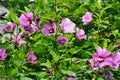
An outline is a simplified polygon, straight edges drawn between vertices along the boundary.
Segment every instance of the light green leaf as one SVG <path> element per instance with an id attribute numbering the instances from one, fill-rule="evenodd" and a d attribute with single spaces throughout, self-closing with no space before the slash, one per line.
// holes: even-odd
<path id="1" fill-rule="evenodd" d="M 52 55 L 53 59 L 54 62 L 58 62 L 59 58 L 59 57 L 55 52 L 54 50 L 53 52 L 53 50 L 49 48 L 48 50 L 51 55 Z"/>
<path id="2" fill-rule="evenodd" d="M 51 63 L 48 59 L 46 63 L 42 63 L 39 65 L 43 66 L 46 66 L 48 68 L 52 68 Z"/>

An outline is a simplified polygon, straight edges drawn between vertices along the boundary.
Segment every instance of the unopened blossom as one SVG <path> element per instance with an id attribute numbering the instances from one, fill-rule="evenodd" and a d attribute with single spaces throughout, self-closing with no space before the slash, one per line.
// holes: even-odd
<path id="1" fill-rule="evenodd" d="M 73 57 L 72 60 L 73 63 L 76 63 L 77 60 L 76 57 Z"/>
<path id="2" fill-rule="evenodd" d="M 48 68 L 46 71 L 47 74 L 51 74 L 52 73 L 52 69 Z"/>
<path id="3" fill-rule="evenodd" d="M 95 62 L 97 63 L 97 67 L 95 68 L 102 68 L 106 66 L 107 66 L 111 67 L 113 63 L 112 64 L 113 60 L 113 57 L 111 53 L 112 52 L 107 51 L 104 47 L 103 49 L 100 47 L 98 47 L 97 50 L 97 52 L 95 52 L 90 60 L 90 65 L 91 69 L 93 69 L 95 65 L 94 61 Z"/>
<path id="4" fill-rule="evenodd" d="M 37 58 L 35 54 L 33 53 L 35 52 L 29 51 L 31 52 L 27 52 L 27 58 L 28 62 L 33 63 L 31 64 L 36 64 L 37 63 L 36 59 L 37 61 Z"/>
<path id="5" fill-rule="evenodd" d="M 105 70 L 104 72 L 105 76 L 105 80 L 114 80 L 113 77 L 113 75 L 111 71 L 109 70 Z"/>
<path id="6" fill-rule="evenodd" d="M 13 22 L 8 22 L 8 24 L 3 27 L 3 32 L 5 32 L 9 33 L 13 31 L 16 27 L 16 24 L 12 23 Z"/>
<path id="7" fill-rule="evenodd" d="M 35 23 L 38 28 L 39 28 L 39 27 L 41 23 L 40 15 L 37 15 L 35 19 Z"/>
<path id="8" fill-rule="evenodd" d="M 66 40 L 68 39 L 63 36 L 59 36 L 57 39 L 57 42 L 62 45 L 62 46 L 66 44 L 68 40 Z"/>
<path id="9" fill-rule="evenodd" d="M 23 38 L 27 38 L 28 36 L 28 34 L 24 32 L 23 32 L 21 36 Z"/>
<path id="10" fill-rule="evenodd" d="M 19 19 L 20 25 L 24 27 L 29 26 L 30 26 L 31 23 L 34 17 L 33 13 L 31 12 L 29 13 L 25 13 L 21 15 Z"/>
<path id="11" fill-rule="evenodd" d="M 64 18 L 66 19 L 63 19 L 60 25 L 63 32 L 66 33 L 73 33 L 75 30 L 74 31 L 75 27 L 75 23 L 70 20 L 69 18 Z"/>
<path id="12" fill-rule="evenodd" d="M 26 43 L 22 38 L 21 40 L 21 35 L 19 33 L 15 38 L 13 35 L 12 40 L 17 46 L 20 46 Z"/>
<path id="13" fill-rule="evenodd" d="M 6 51 L 3 47 L 1 50 L 0 48 L 0 60 L 5 60 L 7 56 Z"/>
<path id="14" fill-rule="evenodd" d="M 79 28 L 76 28 L 76 38 L 80 40 L 82 39 L 86 39 L 86 36 L 84 30 Z"/>
<path id="15" fill-rule="evenodd" d="M 83 25 L 88 25 L 92 20 L 92 13 L 90 12 L 86 12 L 82 18 Z"/>
<path id="16" fill-rule="evenodd" d="M 44 25 L 42 29 L 42 34 L 46 35 L 44 36 L 48 36 L 55 35 L 57 33 L 56 26 L 56 24 L 54 22 L 50 21 L 50 22 Z"/>

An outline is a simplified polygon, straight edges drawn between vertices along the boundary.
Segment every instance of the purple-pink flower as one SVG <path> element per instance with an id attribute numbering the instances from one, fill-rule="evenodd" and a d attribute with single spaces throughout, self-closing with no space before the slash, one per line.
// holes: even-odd
<path id="1" fill-rule="evenodd" d="M 68 77 L 70 78 L 67 78 L 67 80 L 74 80 L 76 79 L 72 77 Z"/>
<path id="2" fill-rule="evenodd" d="M 37 58 L 35 54 L 33 53 L 35 52 L 29 51 L 31 52 L 27 52 L 27 58 L 28 62 L 33 63 L 31 64 L 36 64 L 37 63 L 36 59 L 37 61 Z"/>
<path id="3" fill-rule="evenodd" d="M 72 77 L 67 78 L 67 80 L 75 80 L 76 76 L 77 75 L 73 72 L 71 76 Z"/>
<path id="4" fill-rule="evenodd" d="M 84 16 L 82 18 L 83 25 L 88 25 L 92 20 L 92 13 L 90 12 L 86 12 Z"/>
<path id="5" fill-rule="evenodd" d="M 118 42 L 117 47 L 120 48 L 120 43 L 119 44 Z"/>
<path id="6" fill-rule="evenodd" d="M 5 60 L 7 56 L 6 51 L 6 50 L 2 48 L 1 50 L 0 48 L 0 60 Z"/>
<path id="7" fill-rule="evenodd" d="M 57 42 L 62 45 L 62 46 L 66 44 L 68 40 L 66 40 L 68 39 L 63 36 L 59 36 L 57 39 Z"/>
<path id="8" fill-rule="evenodd" d="M 25 27 L 26 26 L 30 26 L 30 24 L 31 24 L 34 17 L 33 13 L 31 12 L 29 13 L 25 13 L 21 15 L 19 19 L 20 23 L 21 26 Z"/>
<path id="9" fill-rule="evenodd" d="M 39 27 L 41 23 L 40 15 L 37 15 L 35 19 L 35 23 L 38 28 L 39 28 Z"/>
<path id="10" fill-rule="evenodd" d="M 116 69 L 116 71 L 119 67 L 120 61 L 120 51 L 116 51 L 116 52 L 113 56 L 113 63 L 112 67 Z"/>
<path id="11" fill-rule="evenodd" d="M 24 29 L 27 33 L 31 33 L 32 34 L 39 30 L 39 28 L 41 21 L 39 17 L 37 17 L 35 21 L 33 21 L 34 17 L 33 13 L 31 12 L 29 13 L 25 13 L 20 16 L 19 21 L 21 26 L 25 28 Z"/>
<path id="12" fill-rule="evenodd" d="M 50 21 L 50 22 L 44 25 L 42 29 L 42 34 L 46 35 L 44 36 L 48 36 L 55 35 L 57 33 L 56 26 L 56 24 L 54 22 Z"/>
<path id="13" fill-rule="evenodd" d="M 82 39 L 86 39 L 86 37 L 85 33 L 83 29 L 76 28 L 76 35 L 77 39 L 81 40 Z"/>
<path id="14" fill-rule="evenodd" d="M 98 47 L 97 50 L 98 51 L 94 53 L 92 58 L 90 60 L 90 67 L 92 70 L 95 66 L 96 69 L 105 67 L 106 66 L 112 67 L 113 63 L 112 64 L 113 60 L 113 57 L 111 53 L 112 52 L 107 51 L 104 47 L 103 49 L 100 47 Z"/>
<path id="15" fill-rule="evenodd" d="M 76 24 L 72 22 L 69 18 L 64 18 L 66 19 L 63 19 L 60 25 L 63 32 L 66 33 L 73 33 L 75 30 L 74 31 L 75 25 Z"/>
<path id="16" fill-rule="evenodd" d="M 18 46 L 20 46 L 26 43 L 25 41 L 21 39 L 21 35 L 19 33 L 16 37 L 12 36 L 12 41 Z"/>
<path id="17" fill-rule="evenodd" d="M 99 67 L 98 61 L 95 59 L 93 58 L 95 57 L 92 58 L 89 60 L 90 64 L 90 69 L 95 70 L 93 71 L 98 71 Z"/>
<path id="18" fill-rule="evenodd" d="M 8 22 L 8 24 L 3 27 L 3 32 L 8 32 L 9 33 L 13 31 L 16 27 L 16 24 L 12 23 L 13 22 Z"/>
<path id="19" fill-rule="evenodd" d="M 24 27 L 25 31 L 29 34 L 31 33 L 32 34 L 39 30 L 39 28 L 32 24 L 30 26 L 26 26 Z"/>

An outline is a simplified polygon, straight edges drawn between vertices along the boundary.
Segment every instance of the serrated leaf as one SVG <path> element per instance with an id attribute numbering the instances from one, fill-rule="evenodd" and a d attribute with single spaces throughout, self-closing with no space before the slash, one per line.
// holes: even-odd
<path id="1" fill-rule="evenodd" d="M 17 15 L 15 13 L 11 12 L 10 11 L 10 15 L 13 22 L 17 24 L 19 23 L 18 20 Z"/>
<path id="2" fill-rule="evenodd" d="M 31 10 L 29 8 L 25 7 L 25 11 L 27 12 L 31 12 Z"/>
<path id="3" fill-rule="evenodd" d="M 55 52 L 54 50 L 53 52 L 53 50 L 49 48 L 48 50 L 51 55 L 52 55 L 53 59 L 54 62 L 58 62 L 59 58 L 59 57 Z"/>
<path id="4" fill-rule="evenodd" d="M 39 65 L 44 66 L 48 68 L 52 68 L 51 63 L 48 59 L 46 63 L 42 63 Z"/>

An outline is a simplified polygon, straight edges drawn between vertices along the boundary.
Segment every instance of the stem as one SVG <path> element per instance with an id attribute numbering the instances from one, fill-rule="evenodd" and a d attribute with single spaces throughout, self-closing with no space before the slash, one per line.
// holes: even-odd
<path id="1" fill-rule="evenodd" d="M 56 14 L 57 17 L 57 0 L 55 0 L 55 5 L 54 6 Z"/>
<path id="2" fill-rule="evenodd" d="M 72 38 L 71 40 L 72 34 L 70 34 L 69 37 L 68 42 L 69 40 L 69 44 L 67 45 L 66 46 L 62 54 L 64 54 L 72 40 Z"/>

